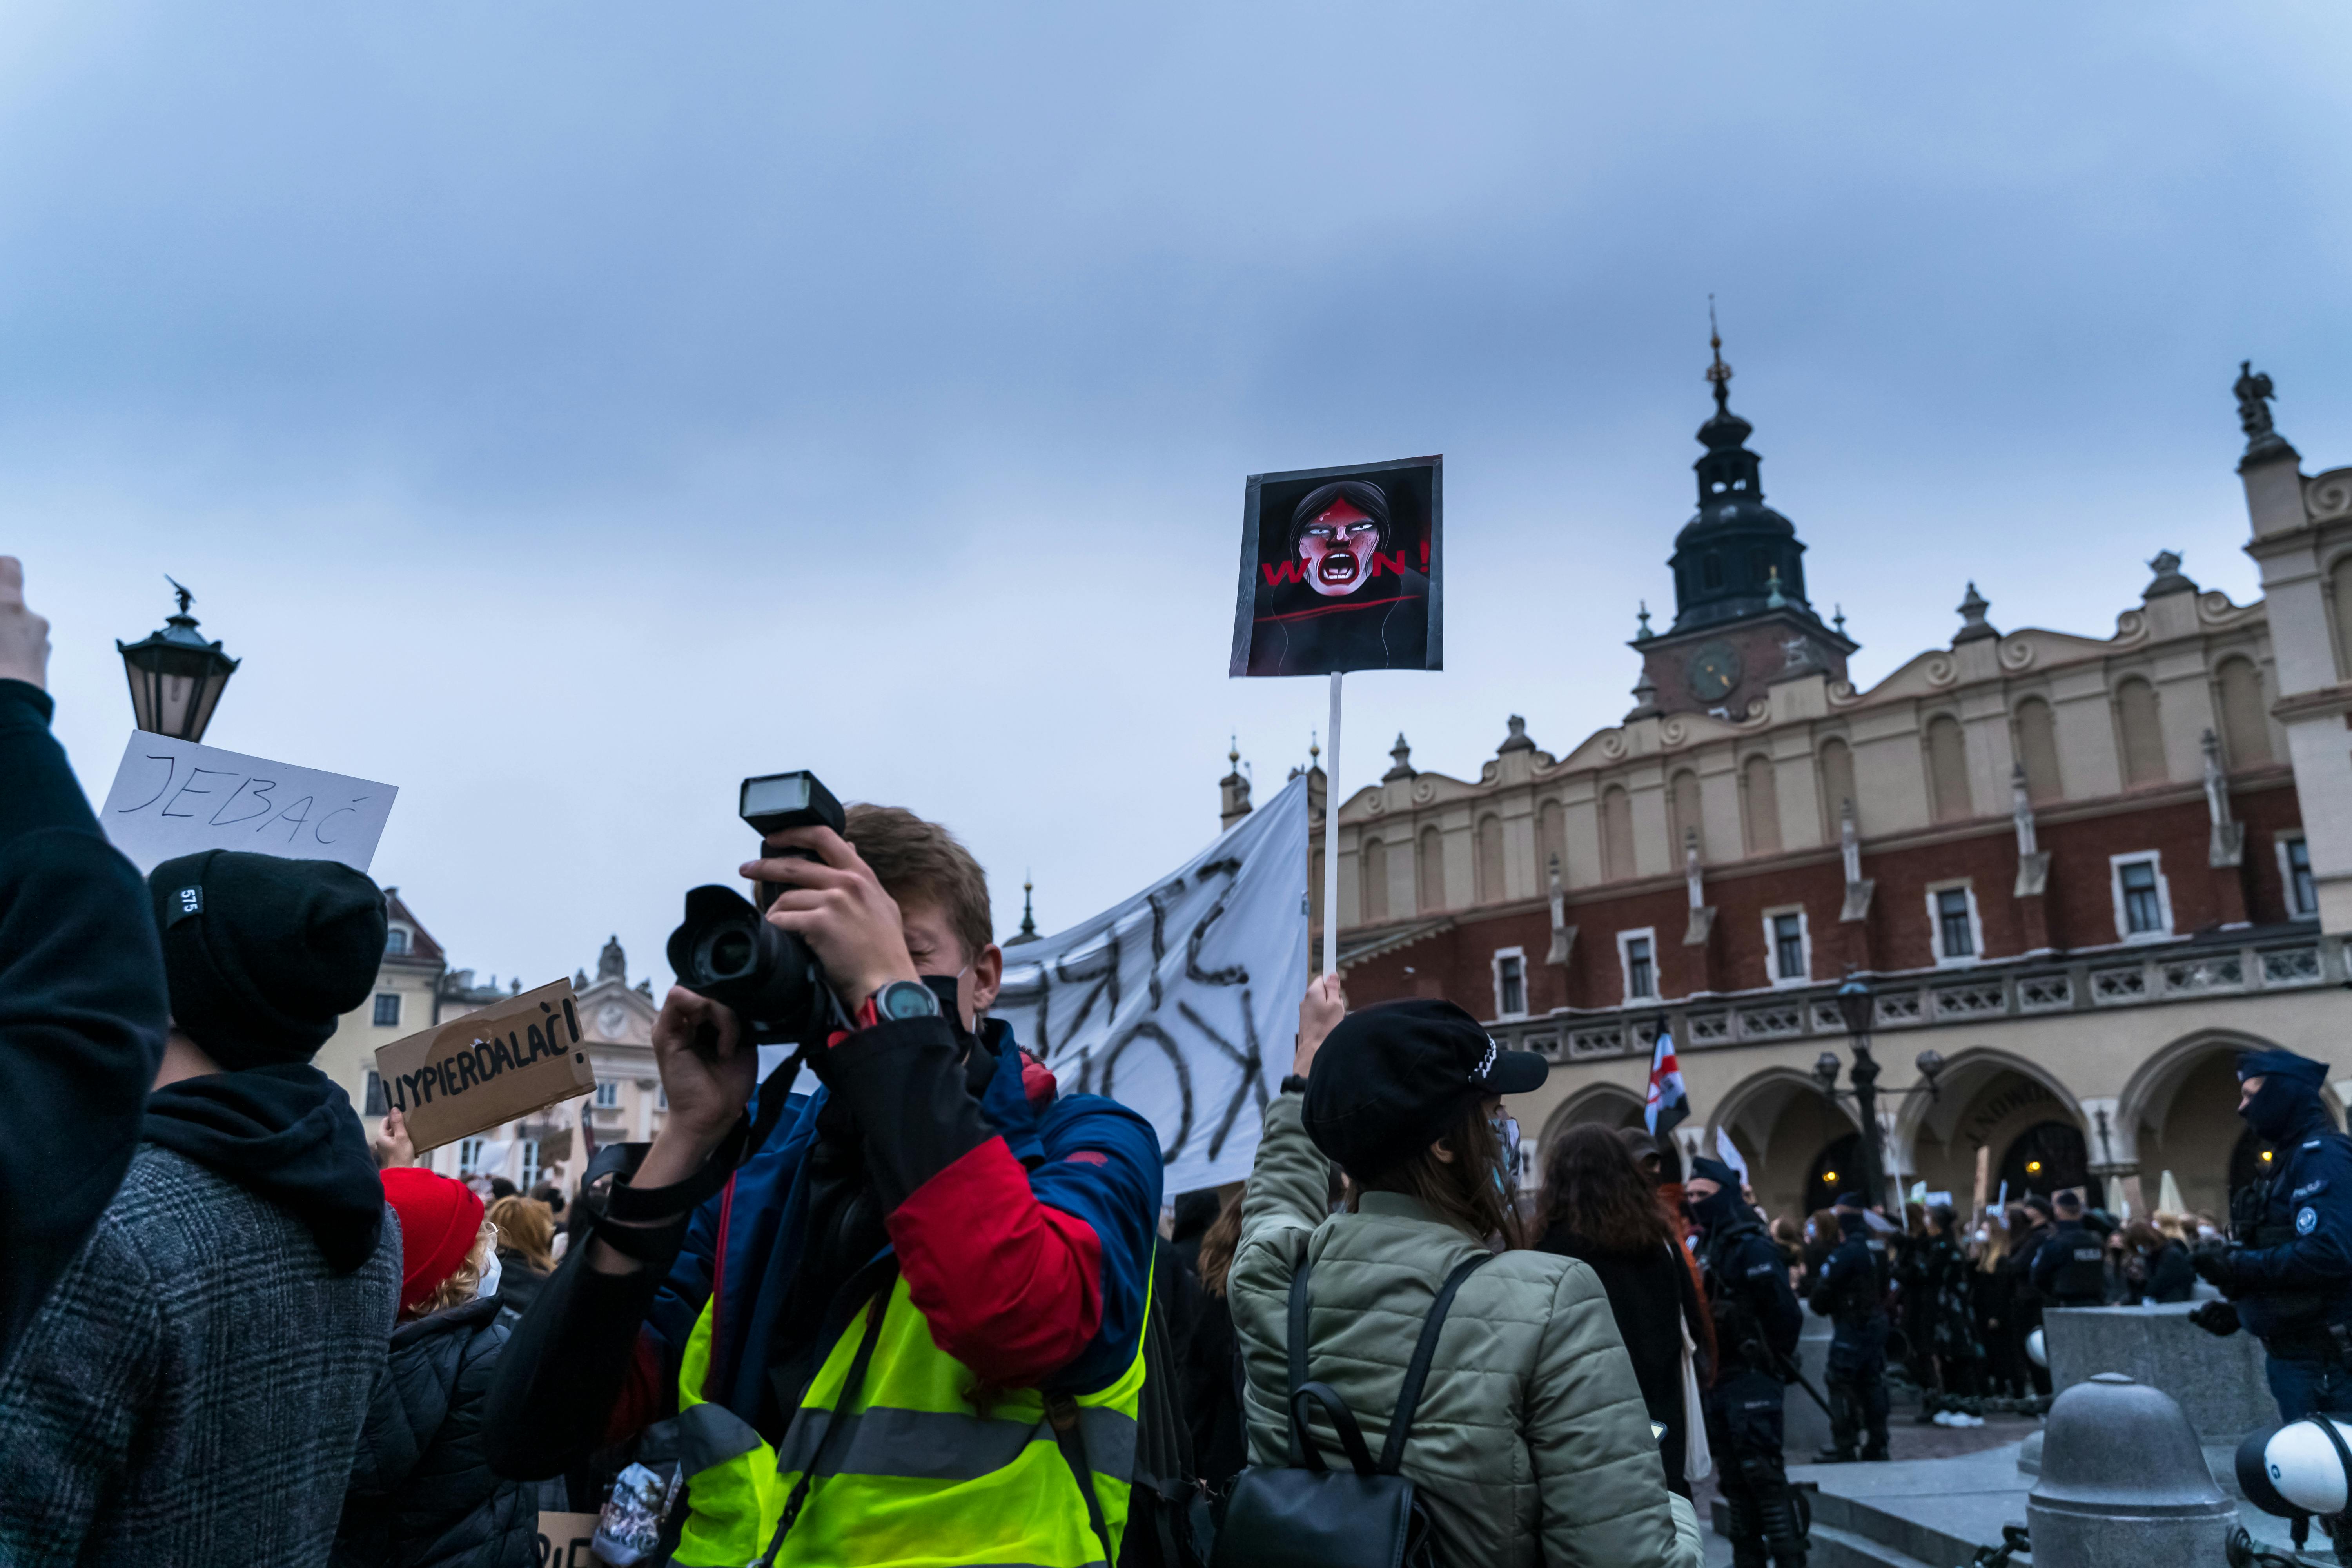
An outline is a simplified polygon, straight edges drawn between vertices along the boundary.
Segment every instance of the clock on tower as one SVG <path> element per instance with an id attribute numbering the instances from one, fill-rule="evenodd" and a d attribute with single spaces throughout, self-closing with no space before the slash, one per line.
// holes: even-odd
<path id="1" fill-rule="evenodd" d="M 1737 649 L 1722 639 L 1713 639 L 1700 646 L 1692 655 L 1685 671 L 1686 682 L 1693 695 L 1703 702 L 1718 702 L 1739 685 L 1743 664 Z"/>

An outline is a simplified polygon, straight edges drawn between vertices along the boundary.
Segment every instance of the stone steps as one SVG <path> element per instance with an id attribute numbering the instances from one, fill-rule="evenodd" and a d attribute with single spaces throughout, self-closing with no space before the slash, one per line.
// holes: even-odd
<path id="1" fill-rule="evenodd" d="M 1831 1492 L 1814 1492 L 1812 1496 L 1812 1544 L 1808 1568 L 1965 1568 L 1980 1546 L 1998 1542 L 1999 1524 L 1982 1540 L 1954 1534 L 1951 1525 L 1923 1521 L 1903 1507 L 1903 1499 L 1882 1503 Z M 1713 1500 L 1710 1525 L 1719 1536 L 1727 1521 L 1727 1505 L 1719 1496 Z M 2031 1557 L 2020 1552 L 2011 1562 L 2030 1568 Z M 2022 1504 L 2008 1522 L 2023 1523 Z"/>

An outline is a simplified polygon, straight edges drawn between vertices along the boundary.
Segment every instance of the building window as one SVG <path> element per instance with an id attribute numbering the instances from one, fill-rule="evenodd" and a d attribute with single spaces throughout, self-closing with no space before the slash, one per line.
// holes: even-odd
<path id="1" fill-rule="evenodd" d="M 1524 1016 L 1527 1012 L 1526 977 L 1523 949 L 1513 948 L 1496 952 L 1492 959 L 1496 1016 L 1504 1018 Z"/>
<path id="2" fill-rule="evenodd" d="M 385 951 L 388 955 L 406 955 L 410 951 L 410 932 L 404 928 L 396 925 L 389 928 L 386 934 Z"/>
<path id="3" fill-rule="evenodd" d="M 1811 980 L 1806 921 L 1802 910 L 1770 912 L 1765 918 L 1774 980 L 1777 984 L 1804 984 Z"/>
<path id="4" fill-rule="evenodd" d="M 1656 998 L 1657 993 L 1653 931 L 1647 929 L 1638 931 L 1618 933 L 1625 998 L 1629 1002 Z"/>
<path id="5" fill-rule="evenodd" d="M 539 1154 L 540 1142 L 534 1138 L 520 1141 L 520 1147 L 521 1154 L 520 1172 L 520 1186 L 526 1194 L 540 1182 L 543 1170 Z"/>
<path id="6" fill-rule="evenodd" d="M 2298 836 L 2278 839 L 2278 853 L 2289 914 L 2296 918 L 2311 918 L 2318 913 L 2315 879 L 2313 876 L 2306 840 Z"/>
<path id="7" fill-rule="evenodd" d="M 2158 856 L 2144 853 L 2111 858 L 2112 889 L 2117 934 L 2125 942 L 2167 938 L 2172 934 L 2168 884 L 2161 871 Z"/>
<path id="8" fill-rule="evenodd" d="M 374 995 L 373 1018 L 373 1026 L 380 1027 L 397 1027 L 400 1022 L 401 1011 L 401 996 L 395 993 L 384 993 Z"/>
<path id="9" fill-rule="evenodd" d="M 388 1113 L 389 1102 L 384 1091 L 382 1079 L 376 1070 L 370 1068 L 365 1070 L 365 1083 L 363 1100 L 365 1116 L 381 1118 Z"/>
<path id="10" fill-rule="evenodd" d="M 1964 883 L 1929 889 L 1927 895 L 1933 925 L 1936 961 L 1940 963 L 1974 962 L 1982 949 L 1981 929 L 1971 887 Z"/>
<path id="11" fill-rule="evenodd" d="M 665 1112 L 669 1109 L 667 1100 L 666 1085 L 659 1085 L 656 1089 L 656 1109 Z"/>
<path id="12" fill-rule="evenodd" d="M 593 1104 L 600 1109 L 616 1109 L 620 1103 L 618 1080 L 599 1079 L 594 1087 Z"/>
<path id="13" fill-rule="evenodd" d="M 458 1163 L 460 1174 L 468 1174 L 476 1172 L 479 1164 L 485 1140 L 479 1136 L 460 1140 L 458 1147 Z"/>

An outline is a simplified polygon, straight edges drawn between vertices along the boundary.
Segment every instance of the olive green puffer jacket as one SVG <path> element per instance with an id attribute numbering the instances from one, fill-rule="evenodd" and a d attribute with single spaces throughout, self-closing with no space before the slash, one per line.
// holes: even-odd
<path id="1" fill-rule="evenodd" d="M 1702 1547 L 1691 1505 L 1668 1490 L 1641 1393 L 1602 1288 L 1589 1267 L 1562 1256 L 1513 1250 L 1478 1269 L 1459 1289 L 1444 1324 L 1402 1465 L 1433 1521 L 1441 1560 L 1450 1564 L 1610 1568 L 1698 1568 Z M 1364 1193 L 1359 1212 L 1327 1216 L 1329 1163 L 1302 1130 L 1302 1095 L 1292 1090 L 1268 1106 L 1228 1288 L 1246 1373 L 1244 1405 L 1253 1464 L 1282 1465 L 1286 1456 L 1287 1292 L 1298 1258 L 1311 1257 L 1309 1374 L 1342 1394 L 1377 1456 L 1419 1333 L 1442 1280 L 1482 1244 L 1402 1194 Z M 1344 1468 L 1338 1441 L 1318 1419 L 1322 1451 Z"/>

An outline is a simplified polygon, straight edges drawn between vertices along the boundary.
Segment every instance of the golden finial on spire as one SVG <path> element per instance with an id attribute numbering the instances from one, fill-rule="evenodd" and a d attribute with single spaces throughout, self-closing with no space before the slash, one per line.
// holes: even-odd
<path id="1" fill-rule="evenodd" d="M 1318 731 L 1310 730 L 1310 770 L 1319 765 L 1320 748 Z"/>
<path id="2" fill-rule="evenodd" d="M 1237 733 L 1229 738 L 1229 762 L 1237 773 L 1240 761 L 1240 754 L 1238 751 Z"/>

